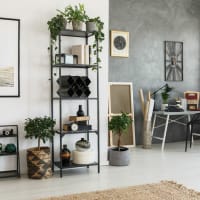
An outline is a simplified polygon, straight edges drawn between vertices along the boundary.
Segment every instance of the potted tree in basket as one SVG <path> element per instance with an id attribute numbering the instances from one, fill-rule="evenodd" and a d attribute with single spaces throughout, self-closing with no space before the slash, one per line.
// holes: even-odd
<path id="1" fill-rule="evenodd" d="M 70 5 L 66 7 L 64 11 L 57 10 L 67 19 L 68 22 L 72 22 L 73 31 L 74 30 L 82 30 L 83 21 L 84 23 L 88 17 L 86 14 L 86 13 L 85 9 L 84 4 L 80 4 L 79 2 L 78 6 L 76 5 L 73 7 Z"/>
<path id="2" fill-rule="evenodd" d="M 122 134 L 126 133 L 127 130 L 132 122 L 132 119 L 126 113 L 122 112 L 121 115 L 117 116 L 113 116 L 108 125 L 109 130 L 113 131 L 114 133 L 118 135 L 118 138 L 117 147 L 111 148 L 109 151 L 109 163 L 110 165 L 121 166 L 125 166 L 129 164 L 130 157 L 130 153 L 128 148 L 124 147 L 121 146 L 121 138 Z"/>
<path id="3" fill-rule="evenodd" d="M 31 178 L 36 179 L 47 178 L 51 176 L 52 174 L 51 165 L 52 167 L 51 159 L 50 148 L 46 146 L 45 147 L 41 147 L 41 140 L 45 143 L 47 142 L 46 141 L 53 138 L 55 132 L 54 131 L 55 121 L 50 118 L 51 117 L 37 117 L 32 119 L 30 118 L 26 119 L 24 129 L 26 132 L 25 138 L 30 138 L 30 139 L 34 138 L 38 140 L 38 146 L 36 147 L 27 149 L 27 157 L 28 177 Z"/>

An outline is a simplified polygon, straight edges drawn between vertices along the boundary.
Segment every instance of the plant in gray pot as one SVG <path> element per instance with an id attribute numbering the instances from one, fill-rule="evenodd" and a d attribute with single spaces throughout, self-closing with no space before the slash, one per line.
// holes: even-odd
<path id="1" fill-rule="evenodd" d="M 51 170 L 52 164 L 51 159 L 50 148 L 46 146 L 47 147 L 41 147 L 40 143 L 41 143 L 42 140 L 44 144 L 48 139 L 52 139 L 54 135 L 55 131 L 54 132 L 55 121 L 49 117 L 45 116 L 46 117 L 37 117 L 32 119 L 30 118 L 26 119 L 24 129 L 26 132 L 25 138 L 30 138 L 30 139 L 34 138 L 38 140 L 38 146 L 36 147 L 27 149 L 27 159 L 28 177 L 31 178 L 36 179 L 47 178 L 51 176 L 52 174 L 52 168 Z"/>
<path id="2" fill-rule="evenodd" d="M 66 7 L 64 11 L 56 10 L 59 12 L 66 18 L 68 22 L 72 22 L 73 30 L 81 30 L 83 29 L 82 26 L 84 22 L 85 22 L 88 17 L 86 14 L 86 13 L 85 9 L 84 4 L 80 4 L 79 2 L 78 6 L 76 5 L 73 7 L 70 5 Z"/>
<path id="3" fill-rule="evenodd" d="M 121 137 L 123 133 L 124 135 L 132 122 L 132 119 L 126 113 L 122 112 L 121 115 L 117 116 L 113 116 L 108 125 L 109 130 L 114 131 L 112 132 L 118 135 L 118 138 L 117 147 L 111 148 L 109 151 L 109 163 L 110 165 L 119 166 L 126 166 L 129 164 L 130 158 L 130 152 L 128 148 L 124 147 L 121 146 Z"/>

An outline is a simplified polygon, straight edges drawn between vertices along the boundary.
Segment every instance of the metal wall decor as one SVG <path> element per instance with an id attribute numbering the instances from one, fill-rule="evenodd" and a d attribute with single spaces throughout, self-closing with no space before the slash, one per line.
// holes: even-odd
<path id="1" fill-rule="evenodd" d="M 183 81 L 183 42 L 169 41 L 165 41 L 164 44 L 164 54 L 165 72 L 165 81 Z"/>
<path id="2" fill-rule="evenodd" d="M 0 45 L 1 43 L 0 50 L 0 97 L 19 97 L 20 95 L 20 21 L 19 19 L 5 18 L 1 18 L 0 16 Z"/>
<path id="3" fill-rule="evenodd" d="M 128 57 L 129 55 L 129 32 L 124 31 L 120 31 L 112 30 L 110 34 L 110 48 L 111 56 L 120 57 Z"/>

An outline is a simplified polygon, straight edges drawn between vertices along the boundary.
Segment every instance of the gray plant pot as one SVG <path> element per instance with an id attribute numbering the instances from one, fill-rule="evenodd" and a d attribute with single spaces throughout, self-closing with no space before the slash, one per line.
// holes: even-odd
<path id="1" fill-rule="evenodd" d="M 108 155 L 109 157 L 109 165 L 116 166 L 125 166 L 129 165 L 130 161 L 130 150 L 128 148 L 124 147 L 120 147 L 120 151 L 118 151 L 118 148 L 113 148 L 109 149 Z"/>
<path id="2" fill-rule="evenodd" d="M 86 31 L 89 32 L 97 31 L 97 27 L 95 22 L 91 22 L 87 21 L 86 24 Z"/>

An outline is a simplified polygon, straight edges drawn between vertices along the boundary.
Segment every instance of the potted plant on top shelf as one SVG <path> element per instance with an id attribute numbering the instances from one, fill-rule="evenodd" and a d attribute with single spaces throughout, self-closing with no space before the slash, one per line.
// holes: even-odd
<path id="1" fill-rule="evenodd" d="M 57 12 L 61 12 L 59 13 L 64 16 L 67 20 L 67 22 L 72 22 L 73 30 L 82 30 L 83 21 L 84 23 L 88 17 L 86 14 L 85 7 L 84 9 L 84 4 L 80 4 L 79 2 L 78 6 L 76 5 L 73 7 L 70 5 L 66 7 L 64 11 L 57 10 L 59 11 Z"/>
<path id="2" fill-rule="evenodd" d="M 30 138 L 30 139 L 34 138 L 38 140 L 38 146 L 36 147 L 27 149 L 27 160 L 28 174 L 29 178 L 37 179 L 46 178 L 50 177 L 52 174 L 51 166 L 52 166 L 51 160 L 50 149 L 49 147 L 41 147 L 41 140 L 45 143 L 47 142 L 46 141 L 53 138 L 55 132 L 54 131 L 55 121 L 49 117 L 44 116 L 46 117 L 37 117 L 32 119 L 30 118 L 26 119 L 24 129 L 26 132 L 25 138 Z"/>
<path id="3" fill-rule="evenodd" d="M 130 157 L 130 153 L 128 148 L 124 147 L 121 146 L 121 138 L 122 134 L 126 133 L 127 130 L 132 122 L 132 121 L 131 117 L 126 114 L 127 113 L 122 112 L 121 115 L 117 116 L 113 116 L 108 125 L 109 130 L 113 131 L 114 133 L 118 135 L 117 147 L 111 148 L 109 151 L 109 163 L 110 165 L 121 166 L 125 166 L 129 164 Z"/>

